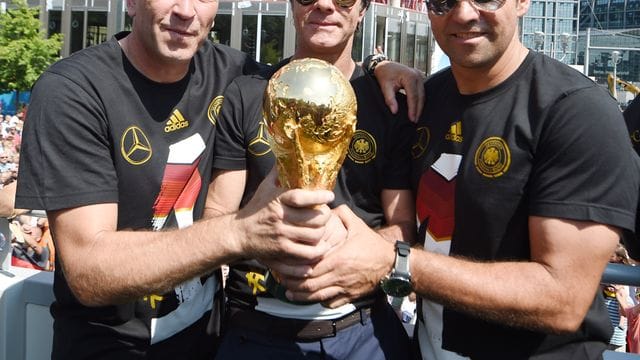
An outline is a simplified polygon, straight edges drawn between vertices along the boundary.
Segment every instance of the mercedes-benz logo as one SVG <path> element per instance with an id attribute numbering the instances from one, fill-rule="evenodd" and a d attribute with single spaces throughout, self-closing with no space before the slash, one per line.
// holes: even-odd
<path id="1" fill-rule="evenodd" d="M 121 153 L 126 161 L 133 165 L 141 165 L 148 161 L 152 155 L 152 147 L 147 137 L 139 127 L 135 126 L 131 126 L 126 129 L 121 138 Z"/>

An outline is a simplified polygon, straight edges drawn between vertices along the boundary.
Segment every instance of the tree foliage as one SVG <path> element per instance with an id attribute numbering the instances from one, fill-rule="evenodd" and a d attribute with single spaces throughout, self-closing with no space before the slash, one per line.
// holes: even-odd
<path id="1" fill-rule="evenodd" d="M 5 13 L 0 13 L 0 92 L 29 90 L 33 84 L 44 70 L 59 58 L 59 54 L 62 44 L 62 34 L 54 34 L 48 39 L 38 19 L 39 8 L 35 7 L 30 8 L 25 0 L 13 0 Z"/>

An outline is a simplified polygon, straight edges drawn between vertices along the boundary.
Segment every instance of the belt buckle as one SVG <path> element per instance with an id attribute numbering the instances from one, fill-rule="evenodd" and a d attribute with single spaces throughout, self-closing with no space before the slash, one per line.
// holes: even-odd
<path id="1" fill-rule="evenodd" d="M 332 330 L 332 335 L 326 337 L 328 338 L 332 337 L 336 337 L 337 335 L 337 325 L 335 320 L 331 320 Z"/>

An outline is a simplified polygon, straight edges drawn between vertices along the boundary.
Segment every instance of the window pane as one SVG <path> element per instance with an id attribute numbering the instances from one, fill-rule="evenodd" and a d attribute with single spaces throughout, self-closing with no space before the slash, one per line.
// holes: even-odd
<path id="1" fill-rule="evenodd" d="M 388 32 L 388 36 L 387 55 L 390 60 L 398 62 L 400 61 L 401 32 L 400 23 L 399 19 L 388 19 L 389 28 Z"/>
<path id="2" fill-rule="evenodd" d="M 427 24 L 421 23 L 417 24 L 416 33 L 416 61 L 415 68 L 427 73 L 428 47 L 428 32 L 429 30 Z"/>
<path id="3" fill-rule="evenodd" d="M 61 31 L 61 14 L 62 12 L 58 10 L 51 10 L 48 14 L 48 18 L 49 22 L 48 27 L 48 35 L 49 37 L 54 34 L 62 32 Z"/>
<path id="4" fill-rule="evenodd" d="M 255 59 L 256 57 L 256 42 L 257 20 L 257 15 L 243 15 L 242 20 L 241 50 Z"/>
<path id="5" fill-rule="evenodd" d="M 284 26 L 285 16 L 267 16 L 263 15 L 262 18 L 261 41 L 260 52 L 260 62 L 275 65 L 283 59 L 284 33 Z"/>
<path id="6" fill-rule="evenodd" d="M 87 12 L 87 32 L 86 47 L 96 45 L 106 41 L 107 39 L 107 12 Z"/>
<path id="7" fill-rule="evenodd" d="M 71 15 L 71 30 L 70 54 L 80 50 L 84 48 L 83 39 L 84 17 L 84 11 L 73 11 Z"/>
<path id="8" fill-rule="evenodd" d="M 216 43 L 224 44 L 225 45 L 230 46 L 231 15 L 232 14 L 218 14 L 215 18 L 214 26 L 210 34 L 211 40 Z"/>
<path id="9" fill-rule="evenodd" d="M 409 22 L 407 25 L 407 36 L 406 43 L 405 60 L 406 58 L 405 65 L 410 67 L 414 67 L 415 46 L 416 34 L 415 35 L 416 29 L 416 22 Z"/>

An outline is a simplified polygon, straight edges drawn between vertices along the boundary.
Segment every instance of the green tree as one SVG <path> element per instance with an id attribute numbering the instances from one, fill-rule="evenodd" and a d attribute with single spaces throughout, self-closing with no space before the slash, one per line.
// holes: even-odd
<path id="1" fill-rule="evenodd" d="M 8 6 L 6 13 L 0 13 L 0 93 L 11 91 L 22 91 L 29 90 L 42 72 L 59 58 L 59 54 L 62 44 L 62 34 L 54 34 L 48 39 L 38 19 L 39 9 L 35 7 L 30 8 L 25 0 L 12 0 L 12 4 Z"/>

